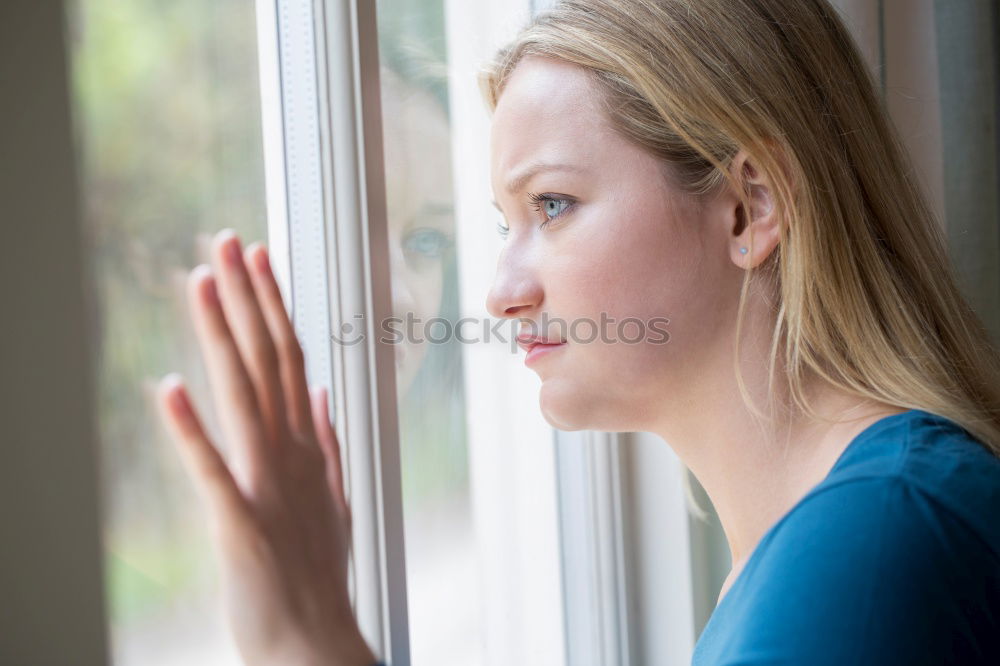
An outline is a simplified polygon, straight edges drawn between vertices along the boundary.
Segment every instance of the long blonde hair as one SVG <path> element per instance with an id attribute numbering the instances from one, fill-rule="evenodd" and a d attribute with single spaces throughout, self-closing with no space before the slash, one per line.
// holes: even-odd
<path id="1" fill-rule="evenodd" d="M 953 420 L 1000 457 L 1000 357 L 984 327 L 956 286 L 943 232 L 914 177 L 907 153 L 885 112 L 869 70 L 837 13 L 825 0 L 566 0 L 538 15 L 481 71 L 480 84 L 490 110 L 494 111 L 507 79 L 520 59 L 531 54 L 577 64 L 593 76 L 610 124 L 626 138 L 663 160 L 669 181 L 695 200 L 715 194 L 728 184 L 743 199 L 742 211 L 751 210 L 745 189 L 727 167 L 741 148 L 770 179 L 782 224 L 780 245 L 757 270 L 778 288 L 769 366 L 771 383 L 780 351 L 793 404 L 809 417 L 820 418 L 808 403 L 805 380 L 812 375 L 857 396 L 902 407 L 926 410 Z M 737 341 L 744 316 L 746 297 L 756 269 L 746 269 L 737 317 Z M 753 405 L 736 366 L 741 394 L 753 413 L 761 415 Z"/>

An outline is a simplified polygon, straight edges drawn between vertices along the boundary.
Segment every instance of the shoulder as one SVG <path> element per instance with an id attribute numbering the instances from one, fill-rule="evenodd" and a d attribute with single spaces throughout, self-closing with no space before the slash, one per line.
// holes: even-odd
<path id="1" fill-rule="evenodd" d="M 953 422 L 921 410 L 912 410 L 877 421 L 854 440 L 828 475 L 765 534 L 703 632 L 695 653 L 695 663 L 716 665 L 787 664 L 1000 664 L 1000 520 L 1000 460 Z"/>
<path id="2" fill-rule="evenodd" d="M 739 626 L 733 635 L 735 649 L 742 654 L 771 654 L 776 660 L 746 663 L 980 663 L 976 661 L 950 661 L 989 650 L 993 658 L 1000 657 L 999 645 L 985 646 L 983 637 L 999 635 L 1000 625 L 1000 559 L 982 534 L 933 494 L 901 473 L 845 477 L 823 486 L 803 500 L 766 535 L 743 575 L 746 579 L 733 603 Z"/>
<path id="3" fill-rule="evenodd" d="M 1000 563 L 991 541 L 973 525 L 964 512 L 954 512 L 949 505 L 947 493 L 938 492 L 940 488 L 928 488 L 901 474 L 845 478 L 822 486 L 804 499 L 767 534 L 757 566 L 775 562 L 789 564 L 800 556 L 809 555 L 812 561 L 803 570 L 811 576 L 849 574 L 855 582 L 871 577 L 873 583 L 886 581 L 877 569 L 882 565 L 898 573 L 912 575 L 943 562 L 978 555 Z M 867 565 L 861 569 L 850 568 L 862 564 Z"/>
<path id="4" fill-rule="evenodd" d="M 808 552 L 818 558 L 814 565 L 845 568 L 849 564 L 867 563 L 866 572 L 875 571 L 879 565 L 891 566 L 895 572 L 919 573 L 915 569 L 940 564 L 943 559 L 959 561 L 980 556 L 1000 563 L 1000 466 L 1000 459 L 955 423 L 922 410 L 913 410 L 881 420 L 857 437 L 824 480 L 812 490 L 767 533 L 761 543 L 762 562 Z M 821 555 L 839 556 L 826 562 Z"/>
<path id="5" fill-rule="evenodd" d="M 806 497 L 828 495 L 820 504 L 837 500 L 848 501 L 855 495 L 862 502 L 865 493 L 884 492 L 886 487 L 894 486 L 896 496 L 890 499 L 900 506 L 907 505 L 922 513 L 905 513 L 888 528 L 917 527 L 920 522 L 941 519 L 961 522 L 995 552 L 1000 555 L 1000 523 L 994 519 L 1000 512 L 1000 459 L 959 425 L 941 416 L 922 410 L 912 410 L 878 421 L 854 441 L 825 480 Z M 808 510 L 808 502 L 803 502 L 803 508 Z"/>

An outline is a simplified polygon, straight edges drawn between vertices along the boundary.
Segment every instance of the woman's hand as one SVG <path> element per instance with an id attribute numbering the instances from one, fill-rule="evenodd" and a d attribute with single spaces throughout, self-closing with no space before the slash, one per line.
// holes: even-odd
<path id="1" fill-rule="evenodd" d="M 350 603 L 347 574 L 352 518 L 343 490 L 339 445 L 328 416 L 326 390 L 308 390 L 302 350 L 286 311 L 263 245 L 255 244 L 243 251 L 233 231 L 225 230 L 214 236 L 211 265 L 197 266 L 188 277 L 186 292 L 224 436 L 232 447 L 232 471 L 207 435 L 189 395 L 175 373 L 162 379 L 157 392 L 158 409 L 205 504 L 222 573 L 225 604 L 238 649 L 247 664 L 371 666 L 376 660 L 358 629 Z"/>

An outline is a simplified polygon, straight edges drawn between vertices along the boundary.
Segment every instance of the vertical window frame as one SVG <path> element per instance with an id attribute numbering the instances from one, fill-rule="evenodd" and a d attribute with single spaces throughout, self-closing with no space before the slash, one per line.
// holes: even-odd
<path id="1" fill-rule="evenodd" d="M 409 664 L 405 558 L 393 347 L 378 340 L 376 324 L 392 316 L 382 153 L 377 40 L 374 3 L 361 0 L 257 0 L 258 30 L 267 189 L 269 241 L 277 251 L 275 271 L 283 285 L 296 329 L 306 351 L 309 380 L 330 385 L 335 427 L 345 455 L 345 485 L 352 508 L 353 525 L 352 596 L 360 629 L 377 654 L 393 664 Z M 329 336 L 334 332 L 352 337 L 354 344 L 333 344 Z M 313 180 L 314 187 L 300 187 L 297 176 Z M 310 123 L 305 131 L 297 122 Z"/>

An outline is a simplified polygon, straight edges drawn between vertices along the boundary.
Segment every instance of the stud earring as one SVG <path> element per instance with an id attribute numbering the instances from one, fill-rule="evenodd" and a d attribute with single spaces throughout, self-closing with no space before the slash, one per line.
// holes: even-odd
<path id="1" fill-rule="evenodd" d="M 745 247 L 741 247 L 740 246 L 739 251 L 742 254 L 746 254 L 747 252 L 747 248 Z"/>

